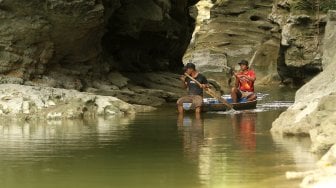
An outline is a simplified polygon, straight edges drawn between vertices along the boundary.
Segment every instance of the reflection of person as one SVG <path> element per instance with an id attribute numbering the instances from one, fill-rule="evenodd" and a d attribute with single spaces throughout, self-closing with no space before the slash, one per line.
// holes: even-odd
<path id="1" fill-rule="evenodd" d="M 234 74 L 236 78 L 235 87 L 232 88 L 231 92 L 231 96 L 234 103 L 237 103 L 241 98 L 245 98 L 249 101 L 255 100 L 257 98 L 255 94 L 254 93 L 254 83 L 256 79 L 255 73 L 254 71 L 249 69 L 248 62 L 245 60 L 243 60 L 238 63 L 240 66 L 240 70 L 239 72 Z"/>
<path id="2" fill-rule="evenodd" d="M 192 108 L 195 108 L 195 112 L 196 114 L 200 113 L 201 109 L 201 106 L 203 102 L 203 89 L 208 88 L 208 82 L 206 78 L 201 74 L 197 71 L 196 72 L 195 64 L 191 63 L 187 63 L 185 67 L 186 72 L 185 73 L 189 75 L 199 82 L 201 85 L 197 84 L 196 82 L 185 76 L 185 75 L 181 76 L 181 80 L 183 81 L 184 87 L 188 88 L 188 95 L 183 97 L 179 98 L 177 102 L 178 112 L 182 115 L 184 110 L 183 107 L 183 103 L 192 103 Z"/>
<path id="3" fill-rule="evenodd" d="M 243 113 L 239 114 L 235 114 L 232 118 L 232 123 L 235 129 L 240 142 L 246 149 L 253 150 L 256 148 L 255 126 L 256 122 L 256 118 L 257 114 L 255 113 Z"/>
<path id="4" fill-rule="evenodd" d="M 196 114 L 195 117 L 184 116 L 181 114 L 179 114 L 177 122 L 178 129 L 182 139 L 184 153 L 186 157 L 192 160 L 198 160 L 200 147 L 202 143 L 204 140 L 203 121 L 200 116 Z"/>

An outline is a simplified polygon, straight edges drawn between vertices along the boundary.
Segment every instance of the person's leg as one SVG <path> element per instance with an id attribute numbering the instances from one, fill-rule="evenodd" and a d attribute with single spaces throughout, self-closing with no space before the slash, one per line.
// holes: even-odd
<path id="1" fill-rule="evenodd" d="M 195 112 L 196 114 L 200 114 L 201 110 L 201 107 L 203 103 L 203 98 L 201 96 L 195 95 L 197 96 L 193 96 L 193 104 L 195 107 Z"/>
<path id="2" fill-rule="evenodd" d="M 177 126 L 183 126 L 183 113 L 184 112 L 180 113 L 179 112 L 177 122 Z"/>
<path id="3" fill-rule="evenodd" d="M 233 87 L 231 90 L 231 96 L 233 103 L 236 103 L 237 101 L 237 88 Z"/>
<path id="4" fill-rule="evenodd" d="M 195 113 L 198 114 L 200 114 L 201 110 L 201 107 L 196 107 L 195 109 Z"/>
<path id="5" fill-rule="evenodd" d="M 183 97 L 182 97 L 178 99 L 177 102 L 177 106 L 178 112 L 179 114 L 183 114 L 184 110 L 183 107 L 183 103 L 185 98 Z"/>
<path id="6" fill-rule="evenodd" d="M 195 119 L 196 121 L 200 121 L 201 114 L 199 113 L 195 113 Z"/>
<path id="7" fill-rule="evenodd" d="M 178 112 L 179 114 L 183 114 L 184 112 L 183 106 L 182 105 L 178 105 L 177 109 L 178 107 Z"/>
<path id="8" fill-rule="evenodd" d="M 242 95 L 238 89 L 234 87 L 234 88 L 231 89 L 231 96 L 233 103 L 237 103 L 238 101 L 238 99 L 240 99 Z"/>
<path id="9" fill-rule="evenodd" d="M 177 102 L 177 105 L 178 113 L 183 114 L 184 110 L 183 105 L 183 103 L 192 103 L 192 97 L 190 96 L 184 96 L 180 98 L 179 98 Z"/>
<path id="10" fill-rule="evenodd" d="M 247 97 L 248 102 L 249 101 L 252 101 L 257 99 L 257 96 L 253 93 L 251 94 Z"/>

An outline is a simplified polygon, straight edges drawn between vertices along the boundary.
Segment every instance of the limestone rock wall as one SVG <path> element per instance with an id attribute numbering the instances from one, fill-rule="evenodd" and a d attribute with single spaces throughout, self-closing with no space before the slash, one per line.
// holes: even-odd
<path id="1" fill-rule="evenodd" d="M 323 40 L 323 46 L 324 44 L 323 53 L 323 60 L 322 62 L 324 67 L 328 65 L 328 64 L 332 62 L 332 60 L 336 58 L 336 55 L 333 50 L 329 50 L 332 49 L 336 49 L 336 45 L 335 40 L 336 36 L 336 11 L 329 11 L 328 14 L 328 18 L 329 18 L 327 23 L 326 28 L 325 36 Z"/>
<path id="2" fill-rule="evenodd" d="M 319 73 L 322 69 L 322 39 L 324 35 L 324 30 L 326 22 L 326 16 L 323 7 L 326 1 L 302 0 L 275 0 L 273 5 L 272 12 L 269 17 L 272 22 L 276 23 L 279 27 L 278 31 L 281 35 L 281 40 L 279 57 L 278 62 L 278 72 L 281 78 L 282 82 L 286 84 L 291 83 L 298 85 L 305 83 Z M 320 1 L 320 5 L 316 3 Z"/>
<path id="3" fill-rule="evenodd" d="M 276 24 L 272 24 L 268 19 L 268 15 L 272 12 L 272 0 L 262 1 L 258 1 L 243 0 L 239 1 L 229 0 L 214 1 L 208 0 L 201 0 L 195 6 L 191 8 L 191 12 L 196 20 L 196 28 L 193 34 L 193 38 L 183 59 L 184 63 L 191 61 L 196 63 L 200 71 L 207 72 L 209 76 L 222 81 L 222 86 L 227 86 L 227 81 L 231 75 L 224 75 L 232 69 L 237 69 L 237 63 L 242 59 L 250 60 L 251 66 L 257 71 L 258 83 L 267 76 L 272 77 L 277 75 L 276 69 L 280 40 L 280 36 L 277 32 Z"/>
<path id="4" fill-rule="evenodd" d="M 336 40 L 335 32 L 334 28 L 335 24 L 334 16 L 336 11 L 329 11 L 323 47 L 324 56 L 323 58 L 324 70 L 301 88 L 297 92 L 295 98 L 295 103 L 279 116 L 280 117 L 273 122 L 271 132 L 275 135 L 309 135 L 312 142 L 311 150 L 314 152 L 324 152 L 329 150 L 322 158 L 317 165 L 317 169 L 305 172 L 287 172 L 287 179 L 302 178 L 303 180 L 300 186 L 303 187 L 334 187 L 336 184 L 335 177 L 336 167 L 335 169 L 336 160 L 335 155 L 336 141 L 335 137 L 336 123 L 336 109 L 335 105 L 336 99 L 336 58 L 335 58 L 336 49 L 334 45 Z"/>
<path id="5" fill-rule="evenodd" d="M 336 50 L 333 46 L 335 42 L 329 42 L 324 44 L 324 51 L 326 55 L 325 62 L 326 66 L 323 72 L 321 73 L 297 91 L 294 105 L 289 108 L 286 112 L 282 113 L 278 119 L 272 124 L 272 131 L 284 134 L 305 134 L 310 135 L 313 142 L 313 151 L 319 151 L 327 149 L 336 142 L 333 135 L 333 129 L 336 124 L 334 116 L 336 109 L 334 104 L 336 97 L 336 74 L 334 70 L 336 69 L 336 59 L 327 55 L 330 54 L 335 54 Z M 328 21 L 327 28 L 331 28 L 335 24 L 333 16 L 336 11 L 330 11 Z M 325 40 L 336 41 L 336 35 L 326 35 Z M 334 33 L 334 30 L 327 30 L 326 33 Z"/>
<path id="6" fill-rule="evenodd" d="M 24 0 L 1 0 L 0 5 L 0 73 L 2 77 L 1 82 L 11 82 L 24 83 L 29 81 L 46 83 L 48 85 L 69 88 L 80 89 L 82 82 L 76 86 L 76 82 L 84 81 L 72 78 L 73 84 L 66 84 L 58 83 L 61 74 L 67 76 L 80 75 L 93 76 L 108 72 L 112 69 L 122 71 L 140 71 L 167 70 L 181 67 L 181 58 L 189 42 L 193 28 L 193 21 L 189 15 L 187 7 L 193 4 L 192 0 L 177 1 L 173 0 L 72 0 L 50 0 L 42 1 L 34 0 L 30 1 Z M 57 79 L 52 81 L 49 79 Z"/>
<path id="7" fill-rule="evenodd" d="M 223 76 L 223 72 L 230 72 L 230 69 L 237 69 L 236 64 L 239 60 L 244 59 L 249 60 L 252 66 L 256 71 L 257 75 L 257 84 L 269 84 L 275 81 L 296 86 L 301 86 L 322 71 L 323 67 L 322 63 L 323 43 L 328 41 L 322 41 L 325 32 L 326 20 L 326 11 L 336 6 L 333 1 L 297 0 L 280 0 L 260 1 L 240 0 L 242 1 L 224 0 L 201 0 L 195 6 L 191 8 L 191 15 L 196 19 L 196 25 L 193 37 L 183 60 L 185 63 L 192 61 L 196 63 L 202 72 L 209 72 L 208 76 L 212 77 L 219 80 L 224 80 L 222 86 L 228 84 L 225 79 L 229 79 L 230 75 Z"/>
<path id="8" fill-rule="evenodd" d="M 0 0 L 0 83 L 11 83 L 42 87 L 53 87 L 93 92 L 110 93 L 129 102 L 134 101 L 139 104 L 147 104 L 155 106 L 176 98 L 176 94 L 168 92 L 173 91 L 181 92 L 174 84 L 166 83 L 165 74 L 157 75 L 153 74 L 154 83 L 161 84 L 148 84 L 147 75 L 137 74 L 138 78 L 128 77 L 129 72 L 139 73 L 157 71 L 180 70 L 182 66 L 182 56 L 189 43 L 193 29 L 193 20 L 190 16 L 188 7 L 197 2 L 196 0 L 48 0 L 44 1 L 34 0 Z M 179 83 L 175 75 L 171 74 L 172 78 L 170 81 Z M 140 83 L 136 80 L 144 80 Z M 163 85 L 167 85 L 164 89 Z"/>
<path id="9" fill-rule="evenodd" d="M 81 65 L 95 63 L 97 58 L 101 52 L 100 40 L 104 33 L 103 29 L 104 17 L 104 8 L 101 2 L 96 0 L 68 1 L 63 1 L 47 0 L 42 2 L 37 0 L 2 0 L 0 4 L 0 74 L 2 75 L 1 82 L 5 82 L 24 83 L 25 81 L 38 79 L 41 75 L 45 75 L 50 71 L 63 68 L 71 64 Z M 78 66 L 72 66 L 69 71 L 76 71 Z"/>

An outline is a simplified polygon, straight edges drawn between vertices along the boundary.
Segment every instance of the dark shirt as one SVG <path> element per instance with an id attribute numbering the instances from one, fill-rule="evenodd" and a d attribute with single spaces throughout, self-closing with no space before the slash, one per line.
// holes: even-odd
<path id="1" fill-rule="evenodd" d="M 199 85 L 189 78 L 187 77 L 185 80 L 185 81 L 187 84 L 188 90 L 188 94 L 191 95 L 198 95 L 203 96 L 203 89 L 199 87 Z M 197 77 L 195 78 L 199 83 L 204 84 L 208 84 L 208 82 L 206 78 L 202 74 L 198 73 Z"/>

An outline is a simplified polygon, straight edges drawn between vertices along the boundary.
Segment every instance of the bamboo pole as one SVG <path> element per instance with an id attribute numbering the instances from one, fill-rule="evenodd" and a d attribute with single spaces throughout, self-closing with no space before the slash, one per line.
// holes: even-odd
<path id="1" fill-rule="evenodd" d="M 211 96 L 215 98 L 221 102 L 225 105 L 231 110 L 233 110 L 233 109 L 232 105 L 227 102 L 226 100 L 219 96 L 213 91 L 209 88 L 203 90 L 205 91 L 205 92 Z M 183 74 L 192 80 L 196 83 L 202 88 L 202 84 L 188 74 L 186 73 Z"/>

